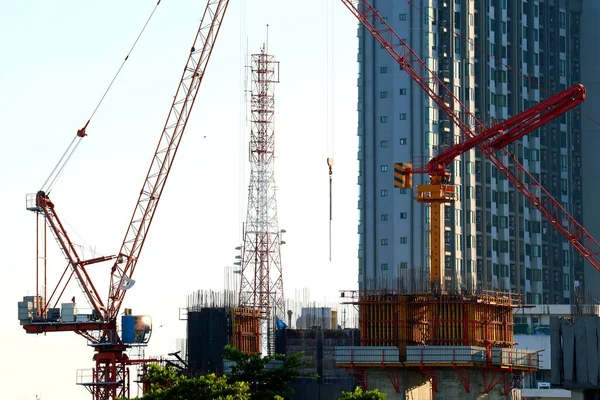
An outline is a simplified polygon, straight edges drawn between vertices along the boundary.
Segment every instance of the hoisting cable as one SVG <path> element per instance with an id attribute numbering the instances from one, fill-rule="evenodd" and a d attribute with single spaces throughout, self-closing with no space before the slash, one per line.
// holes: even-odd
<path id="1" fill-rule="evenodd" d="M 327 158 L 327 162 L 329 169 L 329 261 L 333 260 L 332 259 L 331 253 L 332 249 L 332 245 L 331 241 L 332 237 L 332 176 L 333 158 L 329 157 L 331 158 Z"/>
<path id="2" fill-rule="evenodd" d="M 129 58 L 153 16 L 161 0 L 158 0 L 155 6 L 126 56 L 98 103 L 91 114 L 83 128 L 78 130 L 75 137 L 70 144 L 51 173 L 42 186 L 41 190 L 48 194 L 59 177 L 73 154 L 77 148 L 82 138 L 87 136 L 86 130 L 90 122 L 100 107 L 122 69 L 125 63 Z"/>
<path id="3" fill-rule="evenodd" d="M 333 13 L 330 7 L 330 2 L 325 2 L 326 12 L 326 71 L 326 100 L 327 104 L 326 121 L 327 151 L 327 161 L 329 177 L 329 261 L 332 262 L 332 169 L 334 161 L 333 156 L 333 134 L 332 130 L 333 110 L 332 90 L 333 72 L 333 28 L 332 24 L 333 20 Z"/>

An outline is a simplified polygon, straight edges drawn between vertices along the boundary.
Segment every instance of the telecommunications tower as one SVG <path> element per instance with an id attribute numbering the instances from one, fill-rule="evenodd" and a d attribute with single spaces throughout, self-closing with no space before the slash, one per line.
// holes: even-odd
<path id="1" fill-rule="evenodd" d="M 285 231 L 279 230 L 275 190 L 274 164 L 275 152 L 274 115 L 274 83 L 279 83 L 279 64 L 263 45 L 260 53 L 251 55 L 251 127 L 249 149 L 249 156 L 251 165 L 246 222 L 244 228 L 241 252 L 241 271 L 240 302 L 242 307 L 252 307 L 261 311 L 262 317 L 261 330 L 262 340 L 261 349 L 270 355 L 275 351 L 275 331 L 279 320 L 284 322 L 284 300 L 280 248 L 282 243 L 281 234 Z"/>

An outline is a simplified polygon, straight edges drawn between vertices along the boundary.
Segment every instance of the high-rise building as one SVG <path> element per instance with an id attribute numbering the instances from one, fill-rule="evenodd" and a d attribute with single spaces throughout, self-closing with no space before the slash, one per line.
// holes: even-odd
<path id="1" fill-rule="evenodd" d="M 580 36 L 581 0 L 424 0 L 409 2 L 373 0 L 372 4 L 394 29 L 478 119 L 489 126 L 498 121 L 505 120 L 580 81 Z M 373 38 L 370 33 L 359 26 L 358 128 L 359 190 L 359 283 L 361 288 L 398 288 L 412 292 L 421 287 L 429 267 L 428 250 L 428 208 L 413 199 L 414 192 L 393 187 L 394 162 L 409 162 L 422 165 L 431 157 L 459 140 L 463 135 Z M 446 285 L 469 290 L 496 289 L 522 293 L 527 304 L 569 303 L 575 281 L 583 282 L 584 259 L 562 237 L 477 150 L 471 150 L 456 159 L 450 168 L 452 182 L 457 188 L 457 201 L 445 206 L 445 265 Z M 578 112 L 568 112 L 508 147 L 523 165 L 579 223 L 583 217 L 582 195 L 581 118 Z M 424 182 L 429 177 L 416 175 L 413 184 Z"/>

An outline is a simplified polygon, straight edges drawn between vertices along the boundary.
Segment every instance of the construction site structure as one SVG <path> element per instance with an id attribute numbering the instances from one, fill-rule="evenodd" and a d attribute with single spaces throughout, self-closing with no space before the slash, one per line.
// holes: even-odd
<path id="1" fill-rule="evenodd" d="M 574 247 L 600 271 L 600 262 L 597 258 L 599 245 L 534 178 L 505 147 L 584 101 L 585 87 L 576 85 L 509 119 L 489 128 L 480 122 L 446 85 L 392 28 L 367 0 L 341 0 L 364 27 L 461 132 L 465 137 L 423 166 L 415 167 L 410 163 L 396 163 L 394 170 L 395 187 L 412 188 L 412 173 L 428 173 L 431 182 L 416 187 L 416 200 L 431 205 L 429 290 L 409 294 L 386 289 L 376 291 L 342 292 L 342 297 L 359 307 L 361 330 L 361 347 L 354 349 L 340 347 L 336 365 L 346 368 L 367 388 L 369 369 L 375 368 L 375 373 L 385 372 L 397 393 L 410 388 L 399 384 L 399 374 L 411 374 L 411 370 L 420 372 L 431 387 L 431 397 L 456 398 L 456 393 L 439 393 L 439 380 L 445 369 L 453 370 L 467 393 L 471 393 L 471 377 L 479 377 L 480 391 L 466 396 L 475 398 L 481 394 L 489 394 L 499 382 L 504 382 L 500 395 L 507 396 L 528 374 L 539 369 L 538 352 L 514 349 L 513 310 L 520 306 L 520 300 L 510 293 L 490 292 L 475 292 L 449 285 L 444 277 L 445 260 L 444 239 L 444 204 L 454 201 L 455 191 L 447 168 L 455 158 L 476 147 Z"/>
<path id="2" fill-rule="evenodd" d="M 274 84 L 279 82 L 279 64 L 264 45 L 260 52 L 251 55 L 251 127 L 249 147 L 249 155 L 251 166 L 246 220 L 243 233 L 243 242 L 241 248 L 241 270 L 240 305 L 258 310 L 262 317 L 261 331 L 262 339 L 261 349 L 269 355 L 275 351 L 275 332 L 278 320 L 285 321 L 285 310 L 281 258 L 282 232 L 278 224 L 274 167 L 275 153 L 274 108 Z"/>
<path id="3" fill-rule="evenodd" d="M 65 157 L 61 159 L 42 189 L 27 198 L 27 209 L 35 213 L 37 222 L 36 295 L 19 303 L 19 320 L 25 331 L 31 334 L 66 331 L 74 332 L 86 338 L 94 350 L 95 368 L 88 374 L 78 374 L 83 377 L 89 377 L 88 381 L 77 381 L 89 390 L 95 400 L 130 398 L 129 365 L 152 360 L 131 360 L 126 351 L 135 344 L 147 342 L 151 331 L 151 320 L 147 317 L 131 318 L 130 312 L 124 313 L 120 330 L 117 321 L 126 292 L 135 282 L 132 278 L 153 218 L 199 90 L 228 5 L 229 0 L 208 0 L 192 45 L 172 104 L 120 250 L 115 255 L 86 259 L 82 257 L 77 247 L 70 238 L 49 196 L 49 190 L 45 186 L 54 182 L 64 167 Z M 55 238 L 68 263 L 50 296 L 46 293 L 46 226 Z M 105 302 L 92 281 L 86 269 L 90 265 L 106 261 L 115 261 L 111 269 L 108 298 Z M 91 313 L 79 315 L 74 299 L 57 307 L 67 286 L 73 278 L 77 282 L 91 308 Z M 78 131 L 74 143 L 86 136 L 85 127 Z M 72 144 L 66 152 L 73 149 Z"/>
<path id="4" fill-rule="evenodd" d="M 187 296 L 187 305 L 180 319 L 185 320 L 187 325 L 187 334 L 185 356 L 188 375 L 195 376 L 211 373 L 223 374 L 224 370 L 223 352 L 226 345 L 230 345 L 247 354 L 255 354 L 260 353 L 261 321 L 262 316 L 259 310 L 247 307 L 239 307 L 238 298 L 239 293 L 226 289 L 222 291 L 197 291 Z"/>

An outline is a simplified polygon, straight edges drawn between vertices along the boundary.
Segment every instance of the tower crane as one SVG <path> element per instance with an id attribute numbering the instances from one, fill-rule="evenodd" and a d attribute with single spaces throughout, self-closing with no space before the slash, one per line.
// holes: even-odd
<path id="1" fill-rule="evenodd" d="M 141 360 L 130 360 L 125 352 L 132 344 L 120 336 L 117 330 L 117 318 L 127 290 L 133 285 L 133 275 L 158 204 L 193 107 L 228 6 L 229 0 L 208 0 L 195 37 L 165 124 L 120 249 L 117 254 L 85 260 L 81 257 L 59 217 L 48 193 L 43 190 L 28 196 L 28 209 L 45 219 L 48 227 L 55 237 L 68 263 L 49 300 L 44 296 L 36 296 L 34 303 L 35 311 L 32 316 L 27 315 L 21 322 L 25 331 L 34 334 L 62 331 L 72 331 L 88 339 L 95 352 L 94 358 L 95 366 L 89 388 L 95 400 L 114 399 L 118 397 L 129 397 L 129 378 L 127 366 Z M 93 310 L 90 316 L 85 322 L 48 315 L 53 303 L 57 304 L 68 283 L 74 276 Z M 110 283 L 108 297 L 105 302 L 95 287 L 86 269 L 88 265 L 114 260 L 110 273 Z M 141 334 L 148 334 L 151 328 L 147 326 Z M 82 133 L 78 132 L 78 138 L 85 136 L 85 127 Z M 58 296 L 52 304 L 53 295 Z"/>
<path id="2" fill-rule="evenodd" d="M 413 168 L 412 164 L 402 163 L 396 163 L 394 167 L 394 183 L 396 187 L 405 188 L 412 188 L 412 175 L 416 173 L 427 173 L 430 178 L 429 184 L 417 185 L 417 201 L 430 204 L 431 215 L 430 222 L 430 257 L 431 261 L 430 276 L 430 283 L 433 290 L 440 290 L 444 281 L 444 204 L 455 200 L 455 193 L 454 186 L 450 184 L 450 173 L 447 169 L 455 158 L 478 146 L 484 146 L 501 148 L 511 143 L 572 108 L 583 102 L 585 98 L 585 88 L 579 83 L 565 90 L 505 121 L 496 124 L 490 128 L 480 131 L 480 133 L 452 146 L 434 157 L 422 168 Z"/>
<path id="3" fill-rule="evenodd" d="M 400 163 L 395 165 L 395 185 L 406 187 L 411 186 L 413 172 L 424 172 L 430 174 L 430 184 L 418 187 L 417 201 L 432 203 L 432 241 L 432 257 L 437 257 L 437 261 L 432 260 L 430 283 L 435 287 L 442 283 L 443 230 L 443 204 L 454 200 L 454 189 L 447 181 L 446 167 L 457 156 L 475 147 L 485 156 L 574 248 L 593 266 L 600 272 L 600 245 L 523 166 L 512 153 L 504 147 L 585 100 L 585 88 L 581 85 L 576 85 L 517 115 L 490 128 L 485 126 L 454 94 L 444 83 L 397 33 L 367 0 L 342 0 L 343 3 L 410 77 L 432 100 L 465 137 L 463 141 L 431 160 L 424 169 L 413 170 L 412 165 Z M 454 110 L 451 104 L 456 104 L 461 111 Z"/>

